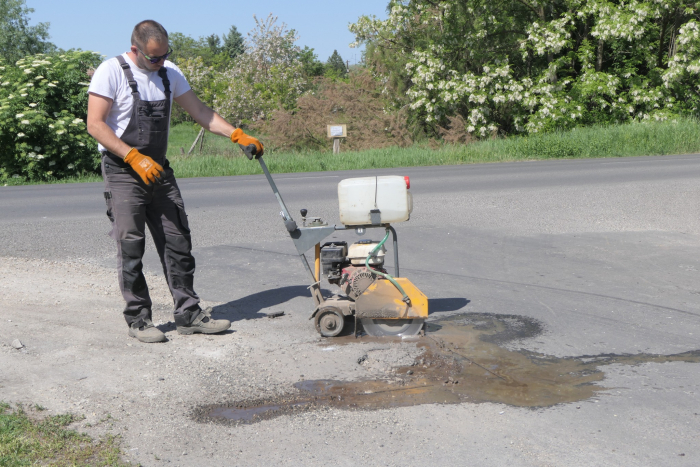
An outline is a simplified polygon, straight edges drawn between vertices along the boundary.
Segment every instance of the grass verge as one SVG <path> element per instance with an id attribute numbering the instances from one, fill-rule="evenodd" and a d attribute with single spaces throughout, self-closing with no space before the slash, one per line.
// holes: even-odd
<path id="1" fill-rule="evenodd" d="M 125 466 L 120 457 L 121 453 L 115 437 L 109 436 L 102 440 L 94 440 L 88 436 L 65 428 L 79 418 L 70 414 L 46 417 L 38 420 L 28 414 L 21 405 L 12 409 L 8 404 L 0 402 L 0 466 L 12 467 L 34 465 L 79 466 Z M 43 410 L 39 406 L 36 410 Z"/>
<path id="2" fill-rule="evenodd" d="M 282 152 L 268 151 L 264 157 L 272 173 L 288 173 L 400 167 L 447 165 L 556 159 L 599 158 L 683 154 L 700 152 L 700 121 L 687 118 L 674 121 L 638 123 L 580 128 L 565 132 L 532 135 L 525 137 L 500 138 L 463 145 L 440 145 L 436 147 L 421 143 L 407 148 L 393 147 L 332 155 L 330 140 L 328 152 Z M 201 149 L 199 142 L 191 155 L 187 154 L 199 131 L 198 127 L 185 123 L 173 127 L 170 134 L 168 157 L 178 177 L 183 178 L 262 174 L 259 164 L 247 160 L 237 146 L 233 145 L 228 139 L 206 133 Z M 101 176 L 94 174 L 85 174 L 58 183 L 101 181 Z M 25 184 L 29 183 L 7 181 L 8 184 Z"/>
<path id="3" fill-rule="evenodd" d="M 579 128 L 566 132 L 496 139 L 464 145 L 442 145 L 436 148 L 425 145 L 416 145 L 406 148 L 393 147 L 334 155 L 330 152 L 287 153 L 280 152 L 265 154 L 266 162 L 273 173 L 307 172 L 418 166 L 451 165 L 478 163 L 587 158 L 643 156 L 694 153 L 700 151 L 700 122 L 693 119 L 680 119 L 674 122 L 659 122 L 637 123 L 604 127 Z M 190 156 L 180 154 L 181 146 L 187 151 L 196 137 L 197 130 L 189 125 L 180 125 L 173 128 L 168 156 L 179 178 L 258 174 L 262 173 L 259 164 L 251 163 L 225 138 L 207 135 L 200 155 L 197 147 Z"/>

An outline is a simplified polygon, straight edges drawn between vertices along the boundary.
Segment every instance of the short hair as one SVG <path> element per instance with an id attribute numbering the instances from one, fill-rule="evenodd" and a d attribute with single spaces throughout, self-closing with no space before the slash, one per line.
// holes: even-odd
<path id="1" fill-rule="evenodd" d="M 151 40 L 161 43 L 167 42 L 168 38 L 168 34 L 164 27 L 159 23 L 153 20 L 144 20 L 135 26 L 131 36 L 131 44 L 143 49 L 148 43 Z"/>

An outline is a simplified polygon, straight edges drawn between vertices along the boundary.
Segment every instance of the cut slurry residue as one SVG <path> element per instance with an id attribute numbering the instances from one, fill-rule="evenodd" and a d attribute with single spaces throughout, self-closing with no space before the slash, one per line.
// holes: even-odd
<path id="1" fill-rule="evenodd" d="M 277 400 L 255 400 L 215 406 L 200 407 L 195 412 L 195 419 L 240 423 L 250 423 L 283 415 L 325 406 L 348 409 L 375 409 L 437 403 L 491 402 L 533 408 L 586 400 L 605 388 L 596 384 L 604 379 L 603 367 L 610 364 L 636 365 L 646 363 L 687 362 L 700 364 L 700 350 L 671 355 L 654 355 L 650 354 L 618 355 L 612 354 L 559 358 L 525 350 L 509 350 L 502 345 L 515 340 L 534 337 L 542 333 L 542 324 L 533 319 L 514 315 L 462 314 L 427 323 L 426 336 L 414 341 L 425 350 L 411 366 L 399 367 L 391 378 L 360 381 L 342 381 L 320 380 L 302 381 L 294 385 L 297 391 Z M 350 337 L 336 343 L 350 345 L 364 341 Z"/>

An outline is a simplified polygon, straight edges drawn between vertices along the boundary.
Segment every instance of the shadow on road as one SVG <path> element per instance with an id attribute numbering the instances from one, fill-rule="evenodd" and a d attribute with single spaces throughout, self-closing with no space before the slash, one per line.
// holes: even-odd
<path id="1" fill-rule="evenodd" d="M 262 318 L 267 317 L 267 313 L 262 313 L 261 310 L 277 306 L 298 297 L 304 297 L 309 299 L 309 313 L 313 312 L 313 301 L 307 286 L 287 286 L 263 291 L 252 294 L 224 304 L 213 307 L 211 315 L 215 318 L 222 318 L 230 320 L 232 322 L 241 320 Z"/>
<path id="2" fill-rule="evenodd" d="M 232 322 L 250 319 L 266 318 L 268 314 L 261 311 L 277 306 L 298 297 L 304 297 L 309 299 L 309 314 L 314 310 L 314 304 L 307 286 L 287 286 L 258 292 L 212 308 L 212 317 L 216 319 L 227 319 Z M 470 301 L 464 298 L 438 298 L 429 300 L 429 313 L 456 311 L 467 305 Z M 175 331 L 176 327 L 173 321 L 157 326 L 163 332 Z M 354 323 L 348 320 L 347 329 L 342 335 L 353 333 Z M 325 297 L 329 295 L 328 290 L 321 290 Z M 284 310 L 269 310 L 271 312 Z"/>
<path id="3" fill-rule="evenodd" d="M 428 306 L 429 314 L 440 312 L 444 312 L 455 311 L 459 310 L 468 304 L 470 300 L 463 298 L 438 298 L 436 299 L 428 299 Z"/>

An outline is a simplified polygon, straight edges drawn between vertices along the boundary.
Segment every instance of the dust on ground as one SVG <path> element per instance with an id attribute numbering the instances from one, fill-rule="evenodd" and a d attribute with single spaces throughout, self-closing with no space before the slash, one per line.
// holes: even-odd
<path id="1" fill-rule="evenodd" d="M 213 307 L 213 316 L 233 320 L 232 331 L 217 336 L 178 336 L 171 318 L 171 298 L 162 275 L 146 275 L 154 302 L 154 322 L 169 337 L 165 344 L 143 344 L 128 336 L 115 271 L 84 260 L 56 262 L 5 257 L 0 264 L 0 293 L 3 302 L 0 323 L 0 400 L 45 406 L 50 414 L 70 412 L 86 416 L 72 428 L 98 437 L 110 432 L 121 436 L 126 460 L 144 465 L 256 465 L 264 457 L 267 463 L 295 465 L 326 465 L 328 460 L 304 449 L 349 441 L 359 445 L 389 446 L 402 456 L 383 455 L 387 465 L 405 465 L 405 455 L 418 455 L 431 441 L 429 433 L 414 441 L 417 421 L 413 412 L 392 412 L 392 407 L 490 401 L 513 406 L 542 407 L 594 397 L 603 388 L 604 364 L 635 365 L 646 362 L 698 362 L 698 352 L 668 356 L 648 355 L 607 355 L 557 359 L 503 345 L 542 334 L 544 326 L 535 320 L 514 315 L 458 314 L 430 322 L 426 338 L 405 340 L 344 337 L 333 341 L 319 337 L 308 319 L 310 297 L 267 311 L 276 318 L 252 318 L 233 304 L 203 303 Z M 351 463 L 375 463 L 379 455 L 368 448 L 344 453 Z M 457 418 L 448 423 L 463 426 Z M 519 448 L 527 453 L 526 440 Z M 488 404 L 465 404 L 474 408 Z M 19 339 L 21 348 L 11 345 Z"/>
<path id="2" fill-rule="evenodd" d="M 0 295 L 2 299 L 0 325 L 0 399 L 11 403 L 40 404 L 50 414 L 72 412 L 86 417 L 73 428 L 99 437 L 107 432 L 121 434 L 128 458 L 148 465 L 155 458 L 176 458 L 187 452 L 189 461 L 196 465 L 197 455 L 207 455 L 217 441 L 209 439 L 207 425 L 199 424 L 192 419 L 193 410 L 199 406 L 265 398 L 277 400 L 287 395 L 295 382 L 305 379 L 378 377 L 393 372 L 394 366 L 409 364 L 422 351 L 414 345 L 384 343 L 329 349 L 318 346 L 322 341 L 309 320 L 309 297 L 298 298 L 303 312 L 290 311 L 295 305 L 268 312 L 285 311 L 285 315 L 271 318 L 244 319 L 246 312 L 228 304 L 202 302 L 213 309 L 213 317 L 231 319 L 233 329 L 220 335 L 181 336 L 175 331 L 170 294 L 162 275 L 146 274 L 153 303 L 153 322 L 166 334 L 168 341 L 162 344 L 144 344 L 128 336 L 122 313 L 122 299 L 118 289 L 116 271 L 85 261 L 51 261 L 4 257 L 0 264 Z M 366 354 L 373 356 L 373 366 L 357 365 L 357 359 Z M 182 436 L 182 431 L 201 432 L 200 436 Z M 21 341 L 22 347 L 17 350 L 11 343 Z"/>

